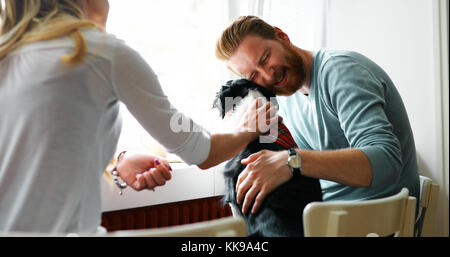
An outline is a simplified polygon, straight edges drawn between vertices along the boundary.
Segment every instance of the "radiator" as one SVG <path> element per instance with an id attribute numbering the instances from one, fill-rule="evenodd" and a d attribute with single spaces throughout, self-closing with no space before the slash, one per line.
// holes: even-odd
<path id="1" fill-rule="evenodd" d="M 108 232 L 120 230 L 140 229 L 151 228 L 165 227 L 186 224 L 216 219 L 225 217 L 232 216 L 232 212 L 228 205 L 225 205 L 221 202 L 222 196 L 214 197 L 185 201 L 137 208 L 102 213 L 102 226 L 106 228 Z"/>

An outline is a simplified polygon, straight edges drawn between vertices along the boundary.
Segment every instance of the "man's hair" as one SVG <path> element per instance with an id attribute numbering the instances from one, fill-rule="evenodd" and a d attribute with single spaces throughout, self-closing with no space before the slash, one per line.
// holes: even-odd
<path id="1" fill-rule="evenodd" d="M 222 33 L 216 44 L 215 54 L 218 59 L 226 61 L 233 55 L 235 51 L 239 46 L 245 37 L 249 35 L 254 35 L 259 36 L 264 39 L 276 40 L 277 39 L 274 27 L 270 25 L 258 17 L 249 15 L 251 16 L 241 16 L 234 20 Z"/>

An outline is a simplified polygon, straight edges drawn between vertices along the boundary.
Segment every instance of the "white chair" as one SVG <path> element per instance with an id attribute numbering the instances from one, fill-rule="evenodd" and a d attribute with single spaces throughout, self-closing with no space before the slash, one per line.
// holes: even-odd
<path id="1" fill-rule="evenodd" d="M 246 225 L 244 219 L 239 217 L 227 217 L 214 220 L 182 225 L 160 228 L 137 230 L 127 230 L 107 233 L 103 236 L 124 237 L 245 237 L 247 234 Z"/>
<path id="2" fill-rule="evenodd" d="M 419 208 L 416 220 L 415 227 L 415 237 L 430 237 L 435 236 L 436 210 L 439 191 L 439 184 L 433 183 L 431 179 L 425 176 L 420 176 L 420 191 Z"/>
<path id="3" fill-rule="evenodd" d="M 337 237 L 354 237 L 377 236 L 391 236 L 412 237 L 414 230 L 414 223 L 416 203 L 416 198 L 408 195 L 409 192 L 407 188 L 403 188 L 398 194 L 388 197 L 379 199 L 360 201 L 341 201 L 319 202 L 312 202 L 305 207 L 303 214 L 304 234 L 308 237 L 322 237 L 326 236 Z"/>
<path id="4" fill-rule="evenodd" d="M 240 217 L 228 217 L 224 218 L 208 221 L 194 223 L 190 224 L 159 228 L 132 230 L 125 230 L 112 232 L 101 234 L 86 234 L 82 233 L 58 234 L 22 233 L 24 232 L 8 233 L 0 233 L 0 237 L 243 237 L 247 236 L 247 231 L 244 219 Z"/>

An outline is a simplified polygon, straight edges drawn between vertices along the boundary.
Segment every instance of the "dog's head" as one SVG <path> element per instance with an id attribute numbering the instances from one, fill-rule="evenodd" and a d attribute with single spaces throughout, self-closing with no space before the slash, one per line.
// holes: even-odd
<path id="1" fill-rule="evenodd" d="M 227 114 L 231 112 L 235 112 L 237 116 L 241 116 L 243 112 L 247 110 L 250 104 L 256 99 L 261 97 L 268 101 L 269 101 L 275 97 L 275 94 L 269 90 L 251 81 L 244 79 L 229 80 L 220 90 L 216 95 L 216 97 L 213 103 L 213 107 L 219 110 L 222 119 L 224 119 Z"/>

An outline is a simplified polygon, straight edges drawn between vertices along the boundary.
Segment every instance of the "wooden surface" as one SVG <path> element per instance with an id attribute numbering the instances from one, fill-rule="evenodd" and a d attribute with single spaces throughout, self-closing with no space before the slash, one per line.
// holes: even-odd
<path id="1" fill-rule="evenodd" d="M 102 226 L 106 228 L 108 232 L 120 230 L 140 229 L 151 228 L 165 227 L 192 223 L 216 219 L 231 216 L 233 215 L 229 206 L 222 203 L 222 196 L 199 199 L 172 203 L 116 211 L 106 212 L 102 213 Z"/>

